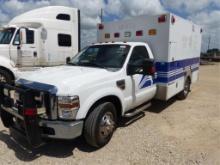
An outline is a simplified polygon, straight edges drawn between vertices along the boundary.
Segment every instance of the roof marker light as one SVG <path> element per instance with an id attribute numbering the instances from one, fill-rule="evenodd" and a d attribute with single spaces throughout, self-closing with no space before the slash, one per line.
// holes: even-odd
<path id="1" fill-rule="evenodd" d="M 131 37 L 131 32 L 125 32 L 124 35 L 124 37 Z"/>
<path id="2" fill-rule="evenodd" d="M 157 30 L 155 29 L 151 29 L 148 31 L 148 35 L 152 36 L 157 34 Z"/>
<path id="3" fill-rule="evenodd" d="M 158 19 L 158 23 L 165 23 L 167 18 L 167 16 L 165 15 L 161 15 Z"/>
<path id="4" fill-rule="evenodd" d="M 120 36 L 120 33 L 114 33 L 114 37 L 117 38 L 121 37 Z"/>
<path id="5" fill-rule="evenodd" d="M 106 39 L 109 39 L 110 37 L 110 33 L 106 33 L 105 36 Z"/>
<path id="6" fill-rule="evenodd" d="M 98 28 L 99 30 L 103 30 L 104 29 L 104 25 L 102 24 L 98 24 Z"/>
<path id="7" fill-rule="evenodd" d="M 171 22 L 173 25 L 176 21 L 176 18 L 173 16 L 172 15 Z"/>
<path id="8" fill-rule="evenodd" d="M 143 36 L 143 31 L 141 30 L 137 31 L 136 32 L 136 36 Z"/>

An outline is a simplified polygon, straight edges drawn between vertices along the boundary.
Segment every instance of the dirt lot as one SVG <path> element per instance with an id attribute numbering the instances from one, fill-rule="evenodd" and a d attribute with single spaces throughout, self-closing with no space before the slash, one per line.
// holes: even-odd
<path id="1" fill-rule="evenodd" d="M 59 164 L 87 164 L 91 165 L 95 164 L 110 165 L 114 164 L 129 165 L 169 164 L 195 164 L 220 165 L 220 64 L 215 65 L 201 66 L 200 82 L 193 86 L 192 91 L 187 100 L 183 101 L 179 101 L 174 99 L 165 104 L 155 102 L 153 106 L 146 111 L 144 115 L 140 115 L 137 119 L 123 121 L 109 144 L 105 147 L 99 150 L 94 150 L 86 145 L 81 138 L 71 141 L 53 141 L 32 152 L 28 149 L 25 140 L 14 134 L 15 140 L 9 136 L 9 130 L 4 128 L 0 122 L 0 164 Z"/>

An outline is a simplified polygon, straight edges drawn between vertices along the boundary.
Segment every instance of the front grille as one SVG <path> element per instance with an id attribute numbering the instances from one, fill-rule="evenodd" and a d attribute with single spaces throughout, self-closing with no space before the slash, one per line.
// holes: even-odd
<path id="1" fill-rule="evenodd" d="M 18 112 L 18 114 L 23 115 L 23 111 L 24 107 L 36 108 L 40 111 L 45 109 L 45 113 L 39 112 L 39 117 L 50 120 L 56 120 L 57 118 L 57 103 L 56 96 L 51 94 L 48 92 L 30 89 L 20 86 L 11 87 L 6 85 L 5 87 L 7 88 L 11 91 L 16 92 L 14 93 L 10 93 L 14 95 L 14 96 L 8 95 L 10 96 L 0 96 L 0 97 L 4 99 L 4 101 L 2 102 L 5 107 L 13 108 L 17 110 Z M 15 94 L 18 95 L 15 100 Z M 3 92 L 0 92 L 1 93 L 3 94 Z"/>

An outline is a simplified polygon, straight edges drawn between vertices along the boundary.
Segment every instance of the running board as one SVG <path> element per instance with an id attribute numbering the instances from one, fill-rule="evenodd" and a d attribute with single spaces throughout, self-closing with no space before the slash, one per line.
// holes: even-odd
<path id="1" fill-rule="evenodd" d="M 140 107 L 130 111 L 126 113 L 125 113 L 124 117 L 131 118 L 129 117 L 133 117 L 137 115 L 145 110 L 151 106 L 151 103 L 147 103 L 149 104 L 146 104 Z"/>

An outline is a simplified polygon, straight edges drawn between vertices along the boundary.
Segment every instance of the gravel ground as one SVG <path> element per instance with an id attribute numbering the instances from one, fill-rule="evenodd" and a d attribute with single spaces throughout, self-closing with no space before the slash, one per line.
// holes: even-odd
<path id="1" fill-rule="evenodd" d="M 159 102 L 154 102 L 153 106 L 143 114 L 131 120 L 124 120 L 118 128 L 109 144 L 100 150 L 94 150 L 86 145 L 81 137 L 73 141 L 50 141 L 45 145 L 36 150 L 32 151 L 28 149 L 26 141 L 24 139 L 13 133 L 13 138 L 9 135 L 9 131 L 0 122 L 0 164 L 65 164 L 78 165 L 82 164 L 89 165 L 97 164 L 110 165 L 114 164 L 129 165 L 172 164 L 195 164 L 220 165 L 220 64 L 214 65 L 202 66 L 200 72 L 200 81 L 192 87 L 192 92 L 186 101 L 180 101 L 173 99 L 166 104 Z"/>

